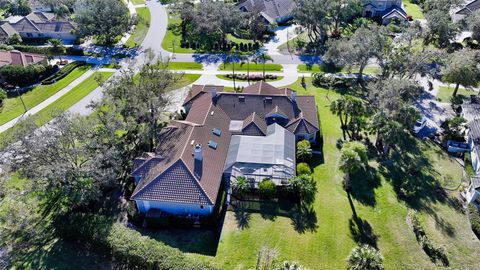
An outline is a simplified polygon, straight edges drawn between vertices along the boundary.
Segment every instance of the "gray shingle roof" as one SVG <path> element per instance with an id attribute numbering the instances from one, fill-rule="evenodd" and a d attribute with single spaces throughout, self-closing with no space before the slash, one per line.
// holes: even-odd
<path id="1" fill-rule="evenodd" d="M 277 21 L 285 17 L 288 17 L 292 12 L 295 6 L 295 2 L 292 0 L 245 0 L 245 1 L 238 3 L 237 7 L 248 12 L 260 13 L 269 23 Z"/>

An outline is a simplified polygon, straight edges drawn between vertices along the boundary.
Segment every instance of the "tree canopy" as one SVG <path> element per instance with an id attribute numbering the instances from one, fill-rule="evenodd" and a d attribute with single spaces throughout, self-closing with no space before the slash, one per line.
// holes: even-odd
<path id="1" fill-rule="evenodd" d="M 480 66 L 479 57 L 478 53 L 472 50 L 466 49 L 462 49 L 464 50 L 457 51 L 449 55 L 448 59 L 442 72 L 443 72 L 442 80 L 451 83 L 455 84 L 455 88 L 452 96 L 456 96 L 460 85 L 467 87 L 472 87 L 478 85 L 480 78 Z"/>

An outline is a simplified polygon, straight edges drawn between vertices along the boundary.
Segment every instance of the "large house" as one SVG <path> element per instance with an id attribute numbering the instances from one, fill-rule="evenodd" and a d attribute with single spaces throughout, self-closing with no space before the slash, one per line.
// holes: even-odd
<path id="1" fill-rule="evenodd" d="M 387 24 L 391 22 L 395 18 L 401 21 L 407 21 L 407 14 L 403 6 L 402 0 L 363 0 L 363 14 L 365 17 L 381 19 L 382 24 Z"/>
<path id="2" fill-rule="evenodd" d="M 22 52 L 15 50 L 11 50 L 13 51 L 0 51 L 0 67 L 7 65 L 13 65 L 22 66 L 24 67 L 31 64 L 42 64 L 46 65 L 47 63 L 47 57 L 44 55 L 29 53 Z"/>
<path id="3" fill-rule="evenodd" d="M 274 23 L 283 23 L 293 18 L 292 12 L 295 6 L 294 0 L 244 0 L 239 2 L 236 6 L 242 11 L 247 12 L 259 13 L 263 18 L 267 24 Z"/>
<path id="4" fill-rule="evenodd" d="M 184 104 L 187 115 L 184 121 L 174 121 L 159 134 L 159 144 L 154 153 L 146 153 L 134 160 L 132 174 L 135 179 L 136 187 L 130 199 L 135 201 L 140 212 L 146 213 L 151 209 L 160 210 L 171 214 L 184 215 L 192 214 L 207 215 L 212 213 L 223 183 L 240 176 L 246 177 L 254 188 L 263 178 L 270 178 L 278 185 L 286 184 L 288 179 L 295 175 L 295 142 L 303 138 L 314 142 L 319 130 L 319 121 L 314 96 L 297 96 L 293 90 L 276 88 L 263 81 L 245 88 L 242 93 L 223 92 L 223 86 L 208 86 L 194 85 Z"/>
<path id="5" fill-rule="evenodd" d="M 71 21 L 57 19 L 53 13 L 50 13 L 35 11 L 25 16 L 12 16 L 0 21 L 0 37 L 9 38 L 18 33 L 23 39 L 51 39 L 53 38 L 62 40 L 66 43 L 72 43 L 76 38 L 74 33 L 75 27 Z"/>
<path id="6" fill-rule="evenodd" d="M 480 9 L 480 0 L 473 0 L 468 2 L 456 9 L 452 11 L 452 20 L 455 22 L 459 21 L 466 17 L 468 15 L 479 9 Z"/>

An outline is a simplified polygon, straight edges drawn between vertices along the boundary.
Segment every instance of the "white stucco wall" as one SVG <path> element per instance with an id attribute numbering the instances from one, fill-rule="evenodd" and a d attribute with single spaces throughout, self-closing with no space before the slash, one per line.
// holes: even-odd
<path id="1" fill-rule="evenodd" d="M 168 213 L 181 215 L 192 214 L 208 215 L 212 213 L 214 206 L 212 205 L 203 205 L 203 206 L 195 204 L 187 204 L 166 202 L 154 201 L 149 201 L 137 200 L 136 203 L 138 208 L 140 212 L 145 213 L 150 209 L 158 209 Z"/>

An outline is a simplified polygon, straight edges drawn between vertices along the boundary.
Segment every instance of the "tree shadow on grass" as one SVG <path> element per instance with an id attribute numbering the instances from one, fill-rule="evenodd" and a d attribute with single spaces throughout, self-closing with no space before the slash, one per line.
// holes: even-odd
<path id="1" fill-rule="evenodd" d="M 349 183 L 350 191 L 351 196 L 361 203 L 365 205 L 372 206 L 376 206 L 375 189 L 381 185 L 381 179 L 378 173 L 373 167 L 367 166 L 364 170 L 360 171 L 356 174 L 350 175 Z"/>
<path id="2" fill-rule="evenodd" d="M 316 232 L 318 228 L 317 222 L 318 222 L 316 213 L 312 205 L 308 205 L 303 203 L 299 203 L 292 209 L 290 217 L 292 222 L 292 225 L 295 230 L 300 233 L 312 232 Z"/>
<path id="3" fill-rule="evenodd" d="M 372 227 L 367 220 L 365 220 L 359 217 L 356 212 L 355 207 L 352 200 L 349 192 L 347 192 L 347 195 L 352 212 L 352 218 L 349 219 L 349 227 L 351 235 L 354 241 L 360 244 L 367 244 L 373 247 L 377 248 L 377 242 L 379 237 L 374 233 Z"/>
<path id="4" fill-rule="evenodd" d="M 242 208 L 241 204 L 241 202 L 239 206 L 234 206 L 234 215 L 237 225 L 237 227 L 243 230 L 249 228 L 249 224 L 251 217 L 251 213 L 247 212 Z"/>
<path id="5" fill-rule="evenodd" d="M 449 236 L 450 237 L 455 237 L 456 233 L 455 229 L 452 224 L 441 217 L 437 215 L 439 214 L 436 213 L 435 212 L 431 213 L 431 215 L 434 219 L 435 223 L 435 227 L 441 231 L 443 233 Z"/>

